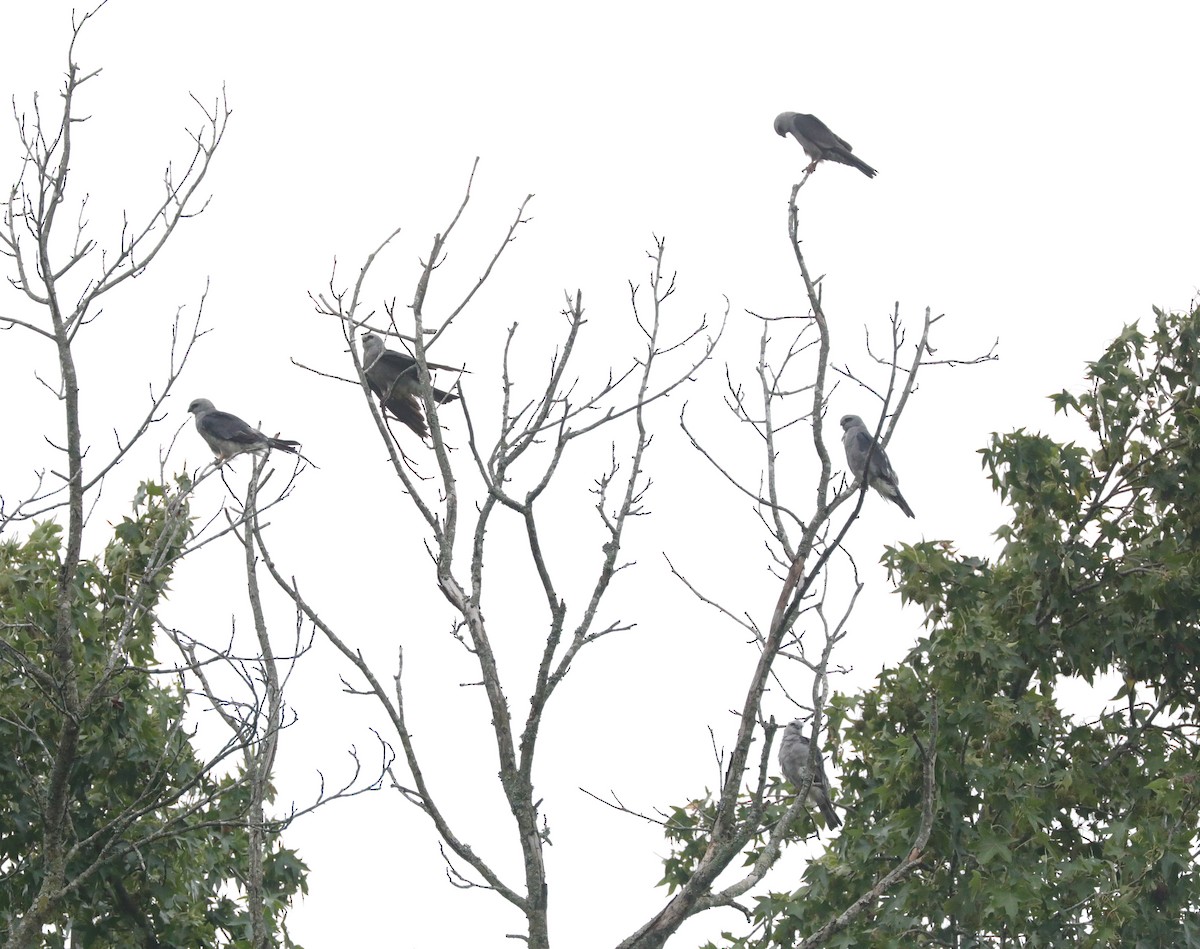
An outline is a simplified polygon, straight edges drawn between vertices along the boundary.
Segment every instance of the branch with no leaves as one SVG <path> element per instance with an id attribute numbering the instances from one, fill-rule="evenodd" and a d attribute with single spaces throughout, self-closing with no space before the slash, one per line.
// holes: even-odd
<path id="1" fill-rule="evenodd" d="M 680 421 L 693 445 L 737 491 L 758 501 L 771 544 L 781 547 L 775 561 L 788 566 L 766 636 L 756 636 L 760 658 L 747 686 L 736 740 L 731 750 L 707 847 L 691 875 L 661 911 L 621 944 L 623 949 L 648 949 L 662 945 L 686 919 L 713 906 L 728 905 L 761 879 L 777 858 L 783 835 L 806 795 L 802 791 L 745 878 L 717 893 L 710 890 L 719 875 L 736 859 L 757 829 L 736 816 L 751 744 L 762 721 L 761 708 L 766 685 L 774 678 L 773 665 L 815 582 L 823 576 L 830 557 L 840 548 L 865 499 L 866 484 L 834 492 L 833 466 L 825 440 L 823 423 L 829 393 L 828 378 L 831 335 L 820 292 L 820 281 L 812 279 L 798 240 L 797 193 L 808 177 L 793 187 L 788 206 L 789 236 L 812 313 L 787 344 L 775 370 L 770 355 L 770 332 L 780 322 L 763 320 L 757 371 L 762 412 L 751 412 L 743 389 L 729 380 L 727 405 L 737 420 L 749 426 L 765 450 L 765 491 L 745 485 Z M 778 433 L 806 417 L 810 422 L 817 465 L 812 515 L 805 520 L 783 505 L 777 484 Z M 914 387 L 917 370 L 929 348 L 929 327 L 933 321 L 927 317 L 913 359 L 901 382 L 897 378 L 903 336 L 897 320 L 893 322 L 893 358 L 881 426 L 894 399 L 893 427 Z M 813 674 L 813 741 L 819 733 L 828 690 L 827 671 L 833 647 L 841 638 L 856 592 L 840 622 L 830 631 L 822 608 L 814 613 L 827 632 L 819 661 L 804 661 Z M 811 399 L 808 409 L 777 423 L 776 404 L 790 394 L 807 394 Z M 857 494 L 856 505 L 844 522 L 836 529 L 831 519 L 836 509 Z M 784 380 L 788 370 L 808 373 L 800 385 Z M 794 548 L 786 530 L 794 521 L 802 530 Z M 715 598 L 700 593 L 704 602 L 715 603 Z M 816 561 L 808 566 L 814 552 L 819 551 Z M 733 618 L 735 611 L 721 608 Z M 748 624 L 736 616 L 739 626 Z"/>
<path id="2" fill-rule="evenodd" d="M 260 533 L 255 530 L 255 540 L 264 565 L 278 586 L 290 596 L 299 610 L 359 672 L 370 686 L 365 693 L 373 696 L 385 711 L 399 740 L 416 787 L 416 793 L 403 795 L 430 817 L 440 837 L 462 859 L 472 866 L 490 886 L 519 908 L 524 909 L 524 899 L 511 888 L 505 885 L 480 857 L 453 833 L 447 820 L 436 803 L 425 781 L 406 722 L 401 681 L 403 653 L 399 654 L 399 668 L 394 678 L 396 700 L 386 691 L 361 654 L 349 646 L 317 613 L 304 599 L 295 581 L 286 579 L 279 571 Z M 396 781 L 396 787 L 403 791 L 402 785 Z"/>

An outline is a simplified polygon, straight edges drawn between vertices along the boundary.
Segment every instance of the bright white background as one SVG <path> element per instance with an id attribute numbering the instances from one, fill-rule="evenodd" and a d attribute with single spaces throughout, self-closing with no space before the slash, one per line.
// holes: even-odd
<path id="1" fill-rule="evenodd" d="M 185 130 L 225 87 L 234 115 L 206 186 L 212 205 L 181 229 L 148 275 L 115 293 L 77 343 L 86 429 L 97 459 L 112 447 L 111 426 L 144 410 L 147 383 L 161 379 L 175 308 L 192 315 L 207 280 L 206 335 L 169 407 L 169 417 L 110 481 L 89 541 L 100 547 L 104 517 L 117 518 L 198 395 L 293 439 L 320 465 L 272 517 L 273 549 L 323 615 L 389 679 L 402 644 L 413 725 L 432 785 L 459 829 L 515 884 L 520 861 L 497 790 L 485 707 L 468 658 L 446 633 L 450 617 L 423 552 L 423 526 L 389 474 L 360 392 L 295 368 L 290 358 L 333 372 L 352 372 L 338 326 L 315 315 L 307 294 L 326 288 L 335 256 L 343 287 L 389 230 L 405 228 L 367 290 L 372 305 L 411 300 L 418 260 L 456 209 L 474 156 L 482 157 L 472 199 L 429 300 L 435 318 L 474 282 L 527 192 L 531 219 L 471 308 L 431 356 L 472 369 L 463 385 L 478 416 L 496 404 L 499 344 L 514 321 L 531 394 L 558 340 L 563 289 L 582 288 L 590 320 L 583 386 L 634 352 L 626 281 L 645 284 L 652 234 L 663 235 L 680 288 L 670 316 L 680 330 L 732 303 L 726 337 L 709 372 L 653 413 L 651 516 L 633 524 L 627 553 L 639 563 L 620 577 L 604 617 L 639 624 L 585 651 L 549 710 L 536 777 L 550 826 L 552 935 L 565 946 L 611 946 L 662 904 L 659 834 L 584 797 L 612 790 L 639 809 L 681 803 L 718 783 L 706 728 L 728 742 L 754 652 L 730 624 L 696 605 L 666 571 L 662 551 L 717 599 L 765 624 L 777 592 L 749 504 L 726 489 L 677 431 L 684 399 L 693 425 L 753 472 L 748 439 L 730 430 L 720 401 L 724 362 L 749 383 L 759 326 L 744 310 L 779 316 L 807 308 L 786 238 L 785 201 L 806 160 L 796 142 L 775 137 L 770 123 L 780 110 L 815 112 L 881 172 L 873 181 L 846 167 L 823 165 L 802 192 L 802 233 L 813 274 L 823 274 L 837 362 L 866 370 L 862 327 L 881 335 L 895 300 L 914 327 L 926 306 L 946 315 L 935 335 L 940 356 L 974 356 L 1000 337 L 998 364 L 928 372 L 889 450 L 916 521 L 872 496 L 850 543 L 868 587 L 838 661 L 852 670 L 837 686 L 859 688 L 912 645 L 921 617 L 901 609 L 876 561 L 885 544 L 939 538 L 984 555 L 1004 514 L 980 472 L 977 451 L 993 432 L 1022 427 L 1075 438 L 1044 396 L 1079 384 L 1084 365 L 1127 323 L 1193 300 L 1199 245 L 1194 43 L 1200 16 L 1191 5 L 1009 4 L 990 12 L 960 4 L 694 4 L 274 3 L 114 0 L 85 32 L 76 59 L 103 72 L 82 91 L 72 193 L 88 193 L 92 236 L 112 245 L 123 208 L 137 221 L 155 198 L 163 164 L 189 155 Z M 387 791 L 330 807 L 296 824 L 287 837 L 312 867 L 310 894 L 291 915 L 292 936 L 308 946 L 498 945 L 520 922 L 496 897 L 450 889 L 423 817 Z M 321 643 L 299 663 L 289 698 L 300 720 L 282 742 L 278 801 L 307 803 L 322 771 L 332 784 L 346 773 L 348 746 L 371 756 L 373 709 L 339 691 L 340 659 Z M 7 407 L 0 484 L 9 498 L 28 492 L 32 470 L 55 463 L 41 435 L 61 430 L 61 410 L 34 374 L 55 380 L 53 351 L 17 329 L 0 336 L 0 398 Z M 66 60 L 68 3 L 8 4 L 0 90 L 28 114 L 35 90 L 53 116 Z M 603 439 L 577 456 L 546 503 L 568 603 L 581 607 L 598 544 L 588 489 L 608 450 Z M 246 618 L 237 547 L 218 543 L 177 574 L 166 620 L 217 640 Z M 521 717 L 546 612 L 516 571 L 485 601 L 514 712 Z M 794 429 L 781 461 L 797 478 L 791 504 L 806 510 L 811 466 L 804 429 Z M 20 155 L 12 123 L 0 123 L 0 182 L 14 179 Z M 172 460 L 195 470 L 210 456 L 189 426 Z M 444 413 L 463 477 L 470 483 L 465 427 L 453 408 Z M 687 928 L 678 942 L 693 945 L 739 922 L 732 913 Z M 495 531 L 490 565 L 524 567 L 523 550 Z M 830 412 L 872 414 L 872 403 L 844 387 Z M 278 599 L 271 618 L 285 649 L 292 619 Z M 197 506 L 216 511 L 224 488 L 211 481 Z M 767 710 L 786 719 L 793 708 L 773 695 Z M 0 313 L 16 313 L 21 302 L 5 288 Z M 777 890 L 795 882 L 796 865 L 772 881 Z"/>

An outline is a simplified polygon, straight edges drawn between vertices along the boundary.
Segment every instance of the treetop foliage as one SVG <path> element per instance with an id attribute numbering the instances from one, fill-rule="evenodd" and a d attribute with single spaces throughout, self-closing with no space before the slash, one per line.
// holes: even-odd
<path id="1" fill-rule="evenodd" d="M 73 577 L 73 667 L 84 716 L 70 778 L 70 832 L 64 848 L 71 887 L 62 905 L 63 929 L 42 934 L 47 946 L 85 945 L 99 949 L 143 944 L 182 946 L 250 946 L 246 909 L 229 887 L 246 877 L 248 788 L 238 772 L 221 776 L 197 752 L 183 723 L 186 695 L 181 683 L 155 669 L 153 618 L 190 531 L 185 474 L 173 486 L 147 482 L 138 489 L 131 516 L 122 517 L 100 559 L 80 561 Z M 54 766 L 62 709 L 52 678 L 39 670 L 56 624 L 62 527 L 46 520 L 35 524 L 24 538 L 0 541 L 0 625 L 6 629 L 5 663 L 0 664 L 0 800 L 0 942 L 7 938 L 14 921 L 35 901 L 47 874 L 42 843 L 46 791 Z M 292 894 L 305 889 L 304 867 L 293 852 L 277 846 L 266 858 L 273 917 L 283 913 Z M 110 667 L 114 644 L 119 644 L 120 666 Z"/>
<path id="2" fill-rule="evenodd" d="M 919 820 L 921 768 L 918 744 L 927 735 L 932 702 L 937 700 L 940 717 L 936 826 L 919 870 L 826 944 L 837 946 L 1180 946 L 1200 944 L 1200 884 L 1196 868 L 1200 784 L 1197 780 L 1197 707 L 1200 701 L 1200 425 L 1199 309 L 1185 315 L 1157 312 L 1153 332 L 1129 326 L 1088 369 L 1086 389 L 1052 395 L 1055 410 L 1084 421 L 1094 437 L 1084 446 L 1021 430 L 994 437 L 982 454 L 984 467 L 1014 515 L 997 533 L 1005 547 L 993 561 L 960 554 L 949 543 L 933 541 L 889 550 L 884 558 L 903 598 L 927 611 L 927 631 L 905 660 L 863 695 L 834 697 L 828 725 L 842 771 L 837 800 L 850 815 L 824 855 L 808 864 L 800 887 L 758 900 L 751 935 L 729 938 L 731 946 L 786 945 L 841 912 L 907 852 Z M 1064 706 L 1059 686 L 1075 676 L 1093 684 L 1116 673 L 1120 689 L 1102 709 L 1080 716 Z"/>

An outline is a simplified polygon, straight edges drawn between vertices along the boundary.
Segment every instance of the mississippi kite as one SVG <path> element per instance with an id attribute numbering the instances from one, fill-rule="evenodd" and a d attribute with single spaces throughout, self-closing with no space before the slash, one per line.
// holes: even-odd
<path id="1" fill-rule="evenodd" d="M 856 479 L 863 481 L 868 452 L 870 456 L 870 474 L 868 479 L 870 486 L 887 499 L 898 505 L 909 518 L 915 518 L 914 513 L 898 489 L 898 479 L 883 448 L 876 443 L 860 417 L 855 415 L 846 415 L 841 418 L 840 423 L 844 431 L 843 441 L 849 466 Z"/>
<path id="2" fill-rule="evenodd" d="M 807 169 L 811 174 L 820 160 L 830 160 L 857 168 L 872 179 L 878 172 L 852 153 L 852 146 L 835 134 L 819 119 L 811 114 L 784 112 L 776 117 L 774 127 L 777 134 L 785 137 L 790 133 L 796 138 L 812 161 Z"/>
<path id="3" fill-rule="evenodd" d="M 802 783 L 809 757 L 810 741 L 804 730 L 803 723 L 799 718 L 787 725 L 779 748 L 778 761 L 785 777 L 798 789 Z M 821 755 L 818 750 L 807 801 L 818 806 L 824 816 L 827 826 L 832 829 L 840 826 L 842 822 L 831 803 Z"/>
<path id="4" fill-rule="evenodd" d="M 215 409 L 212 402 L 206 399 L 195 399 L 187 409 L 195 415 L 196 428 L 215 454 L 217 463 L 221 464 L 238 454 L 248 451 L 255 452 L 271 448 L 276 448 L 296 455 L 300 442 L 270 437 L 253 428 L 237 416 Z"/>
<path id="5" fill-rule="evenodd" d="M 376 334 L 368 333 L 363 336 L 363 367 L 369 387 L 389 412 L 423 439 L 429 434 L 422 412 L 419 372 L 416 361 L 408 355 L 384 348 L 384 341 Z M 432 387 L 432 397 L 438 404 L 459 399 L 457 395 Z M 452 368 L 430 364 L 433 368 Z"/>

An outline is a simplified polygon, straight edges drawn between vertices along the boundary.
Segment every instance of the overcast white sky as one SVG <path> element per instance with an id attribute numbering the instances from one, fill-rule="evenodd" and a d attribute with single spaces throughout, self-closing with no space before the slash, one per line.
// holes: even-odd
<path id="1" fill-rule="evenodd" d="M 111 418 L 135 416 L 166 361 L 170 317 L 209 287 L 206 336 L 162 423 L 105 491 L 116 515 L 198 395 L 293 439 L 320 465 L 273 516 L 271 538 L 318 608 L 389 677 L 402 642 L 416 729 L 448 811 L 509 876 L 520 864 L 495 785 L 486 714 L 467 657 L 446 633 L 450 618 L 423 552 L 423 526 L 390 477 L 359 392 L 295 368 L 290 358 L 334 372 L 351 372 L 338 326 L 315 315 L 307 294 L 326 287 L 335 256 L 343 286 L 388 231 L 405 228 L 367 290 L 371 301 L 411 300 L 418 260 L 457 207 L 474 156 L 481 158 L 472 200 L 430 301 L 436 316 L 474 280 L 527 193 L 532 217 L 483 292 L 433 355 L 471 368 L 465 391 L 480 411 L 496 399 L 498 346 L 511 322 L 534 374 L 555 349 L 563 290 L 582 289 L 591 320 L 585 383 L 603 378 L 603 354 L 633 352 L 627 281 L 645 283 L 653 234 L 663 235 L 680 287 L 672 317 L 680 328 L 732 306 L 725 341 L 707 375 L 654 413 L 652 516 L 635 524 L 628 552 L 639 564 L 621 577 L 608 615 L 639 626 L 584 653 L 549 714 L 537 776 L 551 828 L 552 934 L 565 946 L 613 945 L 662 904 L 660 836 L 589 801 L 577 788 L 615 792 L 638 808 L 681 803 L 717 782 L 706 728 L 727 742 L 753 653 L 733 626 L 698 608 L 666 573 L 662 551 L 717 598 L 765 623 L 777 591 L 750 508 L 705 467 L 677 430 L 683 399 L 697 428 L 724 439 L 723 364 L 749 382 L 759 326 L 744 311 L 780 315 L 807 308 L 786 238 L 785 201 L 805 162 L 799 146 L 772 133 L 776 112 L 817 113 L 880 173 L 874 181 L 841 166 L 823 165 L 801 193 L 802 233 L 810 268 L 824 278 L 836 360 L 868 372 L 862 327 L 881 334 L 895 300 L 915 327 L 926 305 L 946 317 L 936 328 L 939 356 L 974 356 L 1000 337 L 999 363 L 928 372 L 889 449 L 916 521 L 872 496 L 850 542 L 868 588 L 839 661 L 853 669 L 842 687 L 864 686 L 917 637 L 919 616 L 901 610 L 876 562 L 885 544 L 939 537 L 983 555 L 1002 516 L 975 454 L 992 432 L 1024 427 L 1072 437 L 1045 395 L 1078 385 L 1084 366 L 1124 324 L 1193 300 L 1200 256 L 1195 4 L 1006 4 L 990 13 L 968 4 L 695 4 L 273 3 L 113 0 L 83 35 L 76 59 L 104 72 L 83 90 L 72 188 L 90 195 L 88 216 L 97 239 L 114 241 L 123 208 L 136 219 L 156 196 L 163 164 L 189 154 L 185 130 L 224 87 L 234 114 L 208 181 L 212 205 L 182 229 L 149 274 L 107 300 L 104 316 L 79 336 L 85 419 L 97 457 L 111 446 Z M 450 889 L 422 816 L 386 791 L 317 813 L 288 834 L 312 868 L 311 893 L 292 915 L 292 935 L 306 945 L 426 946 L 438 942 L 496 946 L 520 922 L 496 897 Z M 299 665 L 290 699 L 301 719 L 282 744 L 280 800 L 306 802 L 321 770 L 332 783 L 345 771 L 345 748 L 370 749 L 374 710 L 339 691 L 337 657 L 321 644 Z M 58 405 L 33 376 L 55 377 L 52 351 L 18 330 L 0 338 L 0 398 L 9 406 L 0 486 L 15 497 L 50 459 L 41 433 L 61 428 Z M 66 61 L 69 3 L 7 4 L 0 90 L 27 112 L 37 89 L 52 114 Z M 189 562 L 174 581 L 174 623 L 221 637 L 244 611 L 236 548 L 226 543 Z M 562 566 L 597 558 L 589 488 L 607 449 L 598 441 L 551 498 Z M 539 605 L 499 596 L 490 606 L 514 709 L 524 709 L 530 656 L 545 621 Z M 12 181 L 20 154 L 11 122 L 0 123 L 0 181 Z M 208 461 L 207 449 L 189 429 L 176 452 L 193 470 Z M 725 915 L 684 931 L 679 944 L 693 944 L 738 921 Z M 844 388 L 830 410 L 871 415 L 874 405 Z M 805 432 L 795 429 L 784 462 L 805 465 Z M 291 634 L 287 604 L 273 604 L 281 641 Z M 450 443 L 466 446 L 465 425 L 449 411 Z M 198 504 L 219 508 L 222 486 L 211 481 Z M 767 710 L 785 719 L 793 709 L 777 696 Z M 807 508 L 807 479 L 793 504 Z"/>

